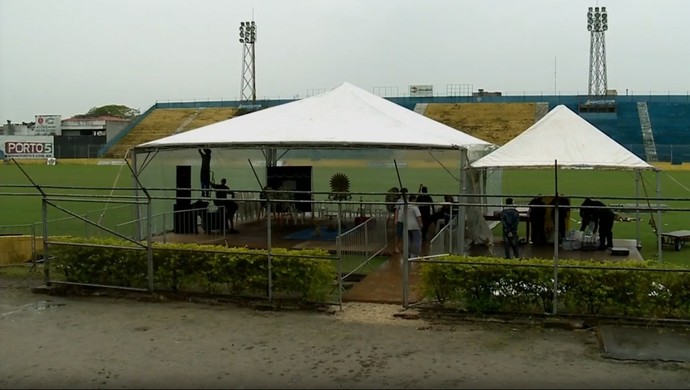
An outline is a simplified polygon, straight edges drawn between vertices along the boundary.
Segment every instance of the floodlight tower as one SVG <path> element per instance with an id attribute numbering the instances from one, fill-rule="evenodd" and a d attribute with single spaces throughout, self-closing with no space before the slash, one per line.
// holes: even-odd
<path id="1" fill-rule="evenodd" d="M 607 92 L 606 52 L 605 49 L 605 33 L 608 29 L 608 23 L 606 7 L 589 7 L 587 15 L 587 30 L 590 31 L 590 51 L 588 92 L 590 96 L 605 96 Z"/>
<path id="2" fill-rule="evenodd" d="M 239 35 L 239 42 L 243 44 L 243 60 L 242 71 L 241 92 L 240 96 L 242 101 L 256 101 L 255 68 L 255 46 L 257 29 L 254 21 L 240 22 Z"/>

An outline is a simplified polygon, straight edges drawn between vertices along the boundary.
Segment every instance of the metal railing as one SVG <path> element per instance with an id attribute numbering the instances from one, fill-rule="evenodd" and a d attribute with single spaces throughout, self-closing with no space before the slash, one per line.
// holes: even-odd
<path id="1" fill-rule="evenodd" d="M 375 257 L 380 254 L 386 249 L 388 244 L 386 235 L 387 231 L 386 223 L 386 219 L 374 216 L 372 216 L 353 228 L 343 233 L 337 237 L 338 256 L 340 260 L 346 259 L 351 264 L 355 265 L 348 273 L 340 273 L 340 278 L 344 280 L 359 270 Z"/>
<path id="2" fill-rule="evenodd" d="M 449 222 L 444 224 L 438 231 L 434 237 L 429 241 L 429 251 L 428 256 L 436 256 L 454 253 L 454 250 L 458 250 L 459 244 L 456 233 L 457 225 L 457 217 L 453 217 Z"/>
<path id="3" fill-rule="evenodd" d="M 209 208 L 194 208 L 182 210 L 176 210 L 158 213 L 151 215 L 151 233 L 155 241 L 159 241 L 164 243 L 168 242 L 169 234 L 196 234 L 200 232 L 206 233 L 204 238 L 200 238 L 194 241 L 198 243 L 214 242 L 226 238 L 227 228 L 223 206 L 214 206 Z M 137 232 L 148 217 L 144 217 L 124 222 L 116 225 L 115 230 L 129 237 L 134 238 L 140 234 Z M 210 235 L 218 235 L 215 237 L 210 237 Z"/>

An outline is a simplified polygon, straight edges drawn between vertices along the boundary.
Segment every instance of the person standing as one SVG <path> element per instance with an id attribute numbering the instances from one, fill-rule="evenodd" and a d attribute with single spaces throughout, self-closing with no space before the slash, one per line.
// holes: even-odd
<path id="1" fill-rule="evenodd" d="M 428 229 L 430 224 L 431 216 L 434 214 L 435 210 L 432 197 L 428 193 L 428 187 L 421 185 L 421 194 L 417 198 L 418 207 L 421 213 L 422 221 L 423 225 L 421 228 L 422 240 L 427 242 L 428 238 Z"/>
<path id="2" fill-rule="evenodd" d="M 545 216 L 546 212 L 545 205 L 540 194 L 531 200 L 528 204 L 529 208 L 529 222 L 531 225 L 530 231 L 532 244 L 537 245 L 541 245 L 547 242 L 545 234 Z"/>
<path id="3" fill-rule="evenodd" d="M 452 206 L 455 202 L 453 196 L 449 195 L 444 195 L 444 201 L 441 205 L 440 209 L 432 214 L 430 218 L 430 222 L 436 225 L 437 231 L 445 226 L 450 223 L 451 217 L 456 218 L 459 211 L 458 206 Z"/>
<path id="4" fill-rule="evenodd" d="M 519 258 L 518 243 L 519 211 L 514 207 L 512 198 L 507 198 L 505 207 L 500 214 L 500 218 L 502 225 L 503 236 L 505 255 L 506 260 L 511 258 L 511 248 L 515 258 Z"/>
<path id="5" fill-rule="evenodd" d="M 213 203 L 218 206 L 223 207 L 226 219 L 229 224 L 229 233 L 239 233 L 234 227 L 234 218 L 235 214 L 238 209 L 238 206 L 236 202 L 232 200 L 235 195 L 226 184 L 227 182 L 225 178 L 223 178 L 220 184 L 210 184 L 216 192 L 216 198 Z"/>
<path id="6" fill-rule="evenodd" d="M 604 250 L 613 247 L 613 241 L 612 230 L 615 217 L 615 213 L 601 201 L 600 201 L 587 198 L 583 201 L 582 206 L 588 206 L 592 208 L 581 208 L 581 214 L 584 213 L 583 219 L 594 222 L 594 232 L 599 232 L 599 250 Z"/>
<path id="7" fill-rule="evenodd" d="M 581 220 L 581 224 L 580 231 L 585 232 L 587 228 L 591 225 L 593 226 L 592 233 L 596 233 L 598 230 L 598 222 L 595 217 L 595 210 L 591 209 L 584 208 L 580 208 L 579 213 Z M 590 198 L 586 198 L 581 205 L 585 206 L 592 202 Z"/>
<path id="8" fill-rule="evenodd" d="M 211 149 L 198 149 L 198 153 L 200 154 L 201 158 L 200 178 L 202 193 L 202 197 L 206 198 L 210 197 L 211 179 L 210 169 L 211 157 Z"/>
<path id="9" fill-rule="evenodd" d="M 554 199 L 554 205 L 557 201 L 558 204 L 556 216 L 558 217 L 559 232 L 558 233 L 559 243 L 561 243 L 565 238 L 567 230 L 569 223 L 568 223 L 570 215 L 570 199 L 562 194 L 559 194 L 557 198 Z"/>
<path id="10" fill-rule="evenodd" d="M 415 202 L 418 200 L 415 195 L 411 195 L 407 207 L 407 219 L 408 247 L 408 257 L 417 257 L 421 255 L 422 243 L 422 233 L 423 221 L 420 209 Z"/>

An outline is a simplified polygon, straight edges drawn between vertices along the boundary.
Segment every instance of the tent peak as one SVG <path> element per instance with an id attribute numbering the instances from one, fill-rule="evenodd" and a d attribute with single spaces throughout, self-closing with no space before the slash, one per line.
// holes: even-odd
<path id="1" fill-rule="evenodd" d="M 617 169 L 655 169 L 655 168 L 621 145 L 565 105 L 558 105 L 538 121 L 509 142 L 471 164 L 474 168 L 525 167 L 553 167 L 556 160 L 559 166 L 568 167 L 587 167 Z"/>

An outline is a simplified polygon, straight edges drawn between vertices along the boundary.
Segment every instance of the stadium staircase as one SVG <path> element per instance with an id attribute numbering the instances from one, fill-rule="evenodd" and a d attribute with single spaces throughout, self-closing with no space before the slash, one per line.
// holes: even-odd
<path id="1" fill-rule="evenodd" d="M 186 127 L 193 121 L 197 118 L 204 108 L 199 108 L 195 113 L 191 115 L 181 123 L 177 129 L 173 132 L 173 134 L 177 134 L 183 132 Z"/>
<path id="2" fill-rule="evenodd" d="M 535 123 L 542 119 L 549 111 L 549 103 L 543 102 L 538 102 L 540 103 L 536 103 L 535 114 Z"/>
<path id="3" fill-rule="evenodd" d="M 654 137 L 657 154 L 659 161 L 669 161 L 673 163 L 680 163 L 690 161 L 690 130 L 690 105 L 686 102 L 647 101 L 647 105 L 649 116 L 654 123 Z"/>
<path id="4" fill-rule="evenodd" d="M 415 112 L 421 115 L 424 115 L 428 106 L 428 104 L 426 103 L 417 103 L 414 108 L 414 112 Z"/>
<path id="5" fill-rule="evenodd" d="M 483 140 L 498 145 L 503 145 L 514 138 L 535 123 L 536 111 L 536 103 L 430 103 L 425 112 L 425 116 Z"/>
<path id="6" fill-rule="evenodd" d="M 657 162 L 658 158 L 649 113 L 647 107 L 647 103 L 643 101 L 644 102 L 637 102 L 637 108 L 641 126 L 644 149 L 647 162 Z"/>

